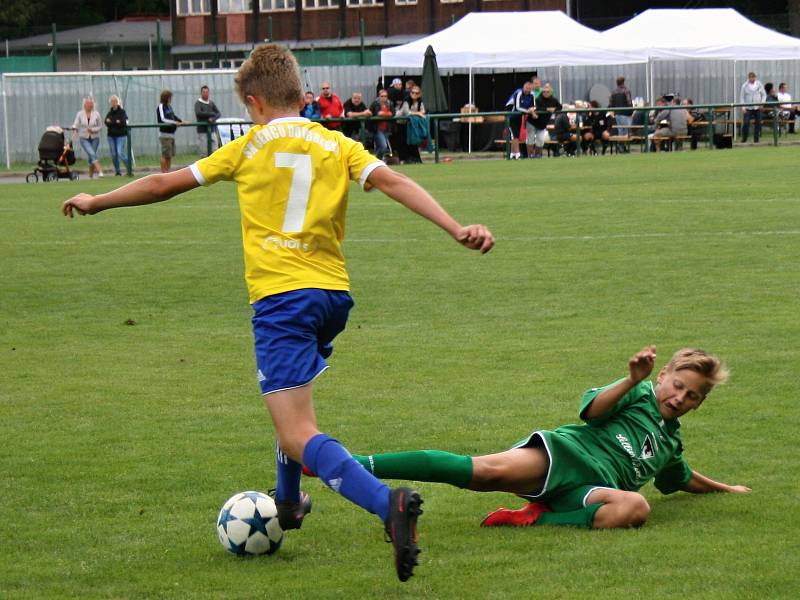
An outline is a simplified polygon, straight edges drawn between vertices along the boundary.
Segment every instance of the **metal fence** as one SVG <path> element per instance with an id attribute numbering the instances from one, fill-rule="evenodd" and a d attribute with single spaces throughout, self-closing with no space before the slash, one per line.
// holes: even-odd
<path id="1" fill-rule="evenodd" d="M 52 125 L 71 126 L 85 96 L 90 95 L 95 98 L 96 109 L 103 117 L 108 109 L 107 99 L 113 94 L 120 97 L 131 123 L 155 123 L 160 93 L 164 88 L 174 92 L 172 106 L 177 116 L 187 122 L 195 122 L 194 105 L 202 85 L 209 85 L 211 97 L 225 117 L 248 118 L 245 109 L 234 93 L 234 70 L 210 70 L 206 71 L 176 71 L 4 74 L 0 80 L 0 93 L 2 97 L 2 112 L 0 116 L 0 161 L 7 166 L 13 163 L 35 163 L 38 159 L 38 143 L 46 128 Z M 343 96 L 361 90 L 365 98 L 372 98 L 380 76 L 380 67 L 331 67 L 304 67 L 300 72 L 307 89 L 318 90 L 323 81 L 333 81 L 335 91 Z M 134 156 L 156 156 L 160 153 L 156 130 L 149 135 L 134 136 L 133 147 Z M 196 131 L 193 126 L 178 129 L 176 143 L 179 152 L 193 152 L 197 145 Z M 101 160 L 109 154 L 101 144 L 100 153 Z"/>
<path id="2" fill-rule="evenodd" d="M 3 110 L 0 114 L 0 163 L 34 163 L 38 158 L 37 145 L 46 127 L 53 125 L 70 126 L 82 105 L 82 98 L 90 94 L 95 97 L 97 109 L 103 116 L 107 109 L 107 99 L 113 93 L 120 97 L 132 123 L 154 123 L 160 90 L 167 89 L 174 91 L 173 106 L 177 115 L 187 122 L 194 120 L 193 107 L 202 85 L 210 86 L 211 97 L 226 117 L 246 117 L 244 107 L 235 96 L 233 82 L 236 71 L 213 70 L 209 71 L 158 71 L 130 72 L 3 74 L 0 83 Z M 739 88 L 746 79 L 748 71 L 755 71 L 762 82 L 787 83 L 796 98 L 800 91 L 800 61 L 659 61 L 651 64 L 584 67 L 552 67 L 537 69 L 540 79 L 551 82 L 561 101 L 586 100 L 593 85 L 601 83 L 612 89 L 617 76 L 624 75 L 633 95 L 647 99 L 668 92 L 677 92 L 682 97 L 690 97 L 698 104 L 730 103 L 738 101 Z M 344 99 L 354 91 L 361 91 L 369 103 L 382 74 L 378 66 L 331 66 L 301 68 L 304 86 L 316 92 L 323 81 L 333 82 L 334 91 Z M 148 135 L 137 135 L 132 143 L 135 156 L 158 156 L 157 132 Z M 176 142 L 179 152 L 192 151 L 197 147 L 197 137 L 192 127 L 178 129 Z M 496 90 L 495 99 L 478 106 L 482 110 L 500 110 L 512 89 Z M 477 86 L 494 86 L 492 74 L 510 71 L 475 69 Z M 402 73 L 394 72 L 386 75 L 419 75 L 420 71 L 410 69 Z M 468 73 L 465 69 L 443 71 L 443 75 Z M 101 159 L 108 154 L 106 148 L 101 148 Z M 519 72 L 528 75 L 532 69 Z"/>

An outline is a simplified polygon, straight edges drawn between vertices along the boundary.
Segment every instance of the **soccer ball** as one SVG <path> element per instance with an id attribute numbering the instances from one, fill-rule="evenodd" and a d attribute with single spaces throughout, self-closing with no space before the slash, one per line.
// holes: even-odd
<path id="1" fill-rule="evenodd" d="M 251 555 L 272 554 L 279 549 L 283 540 L 283 532 L 278 523 L 276 506 L 274 500 L 264 493 L 253 491 L 237 493 L 226 501 L 220 511 L 217 521 L 217 533 L 219 541 L 229 552 L 239 555 Z"/>

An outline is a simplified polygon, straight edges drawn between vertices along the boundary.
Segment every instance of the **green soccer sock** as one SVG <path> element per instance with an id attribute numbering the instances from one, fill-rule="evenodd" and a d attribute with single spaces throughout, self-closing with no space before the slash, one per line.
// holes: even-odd
<path id="1" fill-rule="evenodd" d="M 471 481 L 473 472 L 472 460 L 470 456 L 452 454 L 448 452 L 432 450 L 377 454 L 368 456 L 354 455 L 353 458 L 378 478 L 387 479 L 401 479 L 445 483 L 462 488 L 468 487 Z"/>
<path id="2" fill-rule="evenodd" d="M 594 517 L 597 510 L 604 504 L 596 503 L 577 510 L 562 512 L 548 512 L 542 513 L 536 521 L 536 525 L 546 525 L 571 526 L 585 528 L 592 528 Z"/>

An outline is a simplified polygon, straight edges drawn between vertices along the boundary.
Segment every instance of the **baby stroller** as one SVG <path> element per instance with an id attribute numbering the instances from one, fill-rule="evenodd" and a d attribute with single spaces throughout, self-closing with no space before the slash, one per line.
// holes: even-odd
<path id="1" fill-rule="evenodd" d="M 75 163 L 75 154 L 70 145 L 65 142 L 63 128 L 52 126 L 47 128 L 39 143 L 38 149 L 39 157 L 38 166 L 26 176 L 26 183 L 39 182 L 40 176 L 43 182 L 55 181 L 61 179 L 78 180 L 78 174 L 70 170 L 69 166 Z"/>

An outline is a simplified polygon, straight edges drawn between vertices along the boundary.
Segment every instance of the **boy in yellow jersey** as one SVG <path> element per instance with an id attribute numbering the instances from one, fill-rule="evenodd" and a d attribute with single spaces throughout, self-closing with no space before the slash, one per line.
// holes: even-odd
<path id="1" fill-rule="evenodd" d="M 359 465 L 338 441 L 318 431 L 312 401 L 312 382 L 327 366 L 334 337 L 344 329 L 352 302 L 342 251 L 349 180 L 356 180 L 367 190 L 374 187 L 442 228 L 462 245 L 485 253 L 495 245 L 492 235 L 484 225 L 461 226 L 428 193 L 410 179 L 394 171 L 365 151 L 361 144 L 296 115 L 304 101 L 297 62 L 289 51 L 274 44 L 256 48 L 236 75 L 236 90 L 255 124 L 248 133 L 187 168 L 175 172 L 148 176 L 108 193 L 95 196 L 80 193 L 62 204 L 65 216 L 93 214 L 111 208 L 156 203 L 200 186 L 227 179 L 237 182 L 241 213 L 247 287 L 254 311 L 253 324 L 259 383 L 276 430 L 278 446 L 276 500 L 281 528 L 297 529 L 311 508 L 310 498 L 299 488 L 302 464 L 308 465 L 330 488 L 381 518 L 394 548 L 396 573 L 402 582 L 411 577 L 418 558 L 416 523 L 422 501 L 416 491 L 403 487 L 391 489 Z"/>

